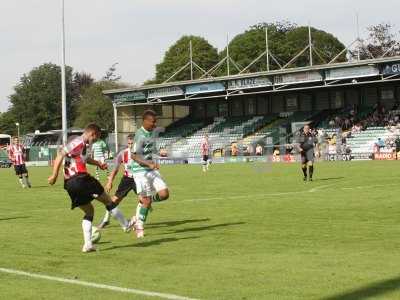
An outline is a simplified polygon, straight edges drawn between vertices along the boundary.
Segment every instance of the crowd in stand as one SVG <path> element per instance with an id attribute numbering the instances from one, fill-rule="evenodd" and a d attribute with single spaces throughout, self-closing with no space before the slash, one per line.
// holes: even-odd
<path id="1" fill-rule="evenodd" d="M 363 119 L 357 117 L 358 110 L 357 106 L 353 106 L 344 116 L 337 116 L 333 118 L 329 121 L 329 128 L 333 128 L 340 129 L 344 132 L 358 133 L 365 129 L 369 127 L 380 127 L 395 126 L 400 123 L 400 102 L 397 101 L 394 105 L 391 110 L 387 111 L 385 107 L 379 102 L 375 105 L 372 112 L 368 116 Z"/>
<path id="2" fill-rule="evenodd" d="M 391 110 L 387 110 L 379 101 L 373 108 L 371 112 L 366 117 L 362 119 L 358 117 L 357 107 L 355 106 L 348 110 L 348 113 L 343 116 L 336 116 L 329 121 L 328 129 L 332 130 L 330 135 L 326 134 L 324 130 L 318 130 L 318 135 L 321 141 L 325 140 L 329 147 L 333 148 L 338 143 L 338 139 L 340 139 L 341 151 L 343 153 L 350 153 L 351 149 L 346 146 L 347 138 L 352 137 L 370 127 L 384 127 L 392 133 L 387 139 L 380 138 L 375 142 L 373 151 L 376 153 L 384 149 L 387 151 L 398 151 L 400 148 L 400 103 L 398 100 L 393 106 Z"/>

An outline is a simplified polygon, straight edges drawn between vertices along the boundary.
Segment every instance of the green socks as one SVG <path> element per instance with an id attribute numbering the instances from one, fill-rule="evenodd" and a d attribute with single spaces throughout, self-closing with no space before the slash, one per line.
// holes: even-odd
<path id="1" fill-rule="evenodd" d="M 141 206 L 139 210 L 139 220 L 143 222 L 145 222 L 148 214 L 149 210 L 147 207 Z"/>
<path id="2" fill-rule="evenodd" d="M 161 200 L 158 194 L 156 194 L 152 196 L 152 202 L 158 202 L 162 201 L 162 198 Z"/>

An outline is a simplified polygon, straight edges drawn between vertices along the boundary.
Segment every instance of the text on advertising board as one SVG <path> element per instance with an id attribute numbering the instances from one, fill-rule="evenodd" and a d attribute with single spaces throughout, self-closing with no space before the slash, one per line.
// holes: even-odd
<path id="1" fill-rule="evenodd" d="M 228 81 L 228 89 L 231 90 L 239 89 L 252 88 L 263 87 L 272 85 L 272 82 L 266 77 L 251 77 L 253 78 L 249 78 L 237 79 Z"/>
<path id="2" fill-rule="evenodd" d="M 130 93 L 126 93 L 114 95 L 113 100 L 116 102 L 129 102 L 139 100 L 144 100 L 146 97 L 144 93 L 142 92 L 128 92 Z"/>

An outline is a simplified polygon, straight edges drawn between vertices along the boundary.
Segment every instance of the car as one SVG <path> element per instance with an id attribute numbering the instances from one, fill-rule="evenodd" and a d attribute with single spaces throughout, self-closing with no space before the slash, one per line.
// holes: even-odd
<path id="1" fill-rule="evenodd" d="M 0 159 L 0 168 L 10 168 L 12 166 L 12 162 L 8 159 Z"/>

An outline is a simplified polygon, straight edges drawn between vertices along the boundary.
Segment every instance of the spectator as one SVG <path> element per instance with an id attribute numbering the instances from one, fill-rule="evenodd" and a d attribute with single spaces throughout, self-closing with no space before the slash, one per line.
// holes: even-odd
<path id="1" fill-rule="evenodd" d="M 273 152 L 273 157 L 279 157 L 280 155 L 280 153 L 279 148 L 275 148 Z"/>
<path id="2" fill-rule="evenodd" d="M 250 144 L 248 144 L 246 148 L 246 152 L 248 156 L 254 155 L 253 154 L 253 146 Z"/>
<path id="3" fill-rule="evenodd" d="M 262 156 L 263 154 L 263 147 L 259 144 L 257 144 L 256 149 L 256 155 L 258 156 Z"/>
<path id="4" fill-rule="evenodd" d="M 238 152 L 238 147 L 236 143 L 232 143 L 231 146 L 231 156 L 237 156 L 239 151 Z"/>
<path id="5" fill-rule="evenodd" d="M 161 157 L 167 157 L 168 156 L 167 151 L 165 148 L 161 147 L 159 151 L 160 158 Z"/>
<path id="6" fill-rule="evenodd" d="M 286 153 L 284 154 L 291 155 L 293 151 L 293 146 L 289 144 L 287 145 L 286 146 L 285 151 Z"/>
<path id="7" fill-rule="evenodd" d="M 376 143 L 375 142 L 378 152 L 380 152 L 380 149 L 385 147 L 385 142 L 380 138 L 379 137 Z"/>

